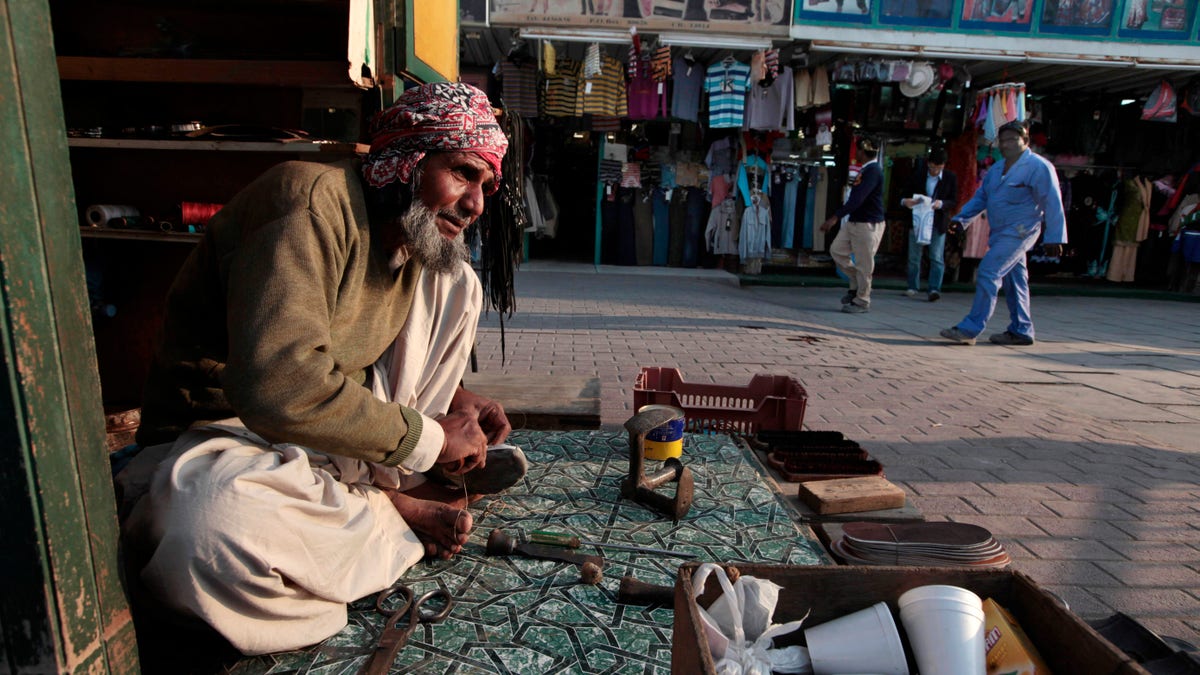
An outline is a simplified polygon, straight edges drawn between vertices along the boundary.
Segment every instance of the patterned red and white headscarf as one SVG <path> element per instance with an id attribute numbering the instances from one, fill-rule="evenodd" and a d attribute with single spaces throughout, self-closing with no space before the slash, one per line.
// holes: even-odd
<path id="1" fill-rule="evenodd" d="M 370 153 L 362 166 L 364 178 L 371 186 L 382 187 L 397 180 L 407 184 L 411 183 L 414 169 L 427 152 L 459 151 L 476 153 L 489 164 L 495 175 L 495 181 L 486 187 L 489 195 L 497 190 L 501 176 L 501 161 L 509 144 L 495 117 L 487 96 L 477 88 L 463 83 L 437 82 L 406 90 L 393 105 L 375 115 L 370 126 Z"/>

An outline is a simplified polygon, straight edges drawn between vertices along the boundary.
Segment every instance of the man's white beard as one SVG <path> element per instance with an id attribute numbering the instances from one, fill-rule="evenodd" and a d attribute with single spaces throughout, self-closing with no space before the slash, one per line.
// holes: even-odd
<path id="1" fill-rule="evenodd" d="M 469 260 L 469 254 L 462 231 L 453 239 L 446 239 L 439 231 L 436 220 L 436 214 L 417 199 L 401 219 L 400 224 L 405 236 L 408 249 L 413 258 L 421 262 L 424 268 L 436 273 L 445 273 L 457 270 L 463 261 Z"/>

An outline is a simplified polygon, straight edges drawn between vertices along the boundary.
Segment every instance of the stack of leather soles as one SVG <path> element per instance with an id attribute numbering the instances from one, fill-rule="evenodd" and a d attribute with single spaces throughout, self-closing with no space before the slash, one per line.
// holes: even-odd
<path id="1" fill-rule="evenodd" d="M 850 564 L 871 565 L 936 566 L 956 566 L 986 568 L 1002 568 L 1010 564 L 1011 560 L 1003 547 L 986 528 L 966 523 L 942 522 L 927 522 L 896 524 L 855 521 L 842 524 L 842 538 L 831 542 L 832 551 Z"/>
<path id="2" fill-rule="evenodd" d="M 750 445 L 766 452 L 766 462 L 776 470 L 784 481 L 795 482 L 871 475 L 884 476 L 883 466 L 875 460 L 856 442 L 845 438 L 841 432 L 831 431 L 759 431 L 751 440 Z"/>

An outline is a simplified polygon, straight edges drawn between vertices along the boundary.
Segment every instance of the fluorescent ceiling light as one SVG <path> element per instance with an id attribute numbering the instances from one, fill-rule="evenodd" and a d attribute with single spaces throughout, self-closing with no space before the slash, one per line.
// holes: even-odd
<path id="1" fill-rule="evenodd" d="M 813 42 L 810 48 L 813 51 L 839 52 L 855 54 L 890 55 L 913 57 L 918 56 L 919 52 L 916 48 L 910 49 L 886 47 L 867 47 L 843 46 L 832 44 L 820 44 Z"/>
<path id="2" fill-rule="evenodd" d="M 1181 63 L 1155 62 L 1153 61 L 1135 60 L 1134 66 L 1148 68 L 1155 68 L 1175 70 L 1186 70 L 1191 71 L 1200 70 L 1200 64 L 1192 63 L 1185 64 Z"/>
<path id="3" fill-rule="evenodd" d="M 694 34 L 672 33 L 659 33 L 659 42 L 664 45 L 671 46 L 703 48 L 725 49 L 761 50 L 771 48 L 772 42 L 770 38 L 759 38 L 748 36 L 714 35 L 699 33 Z"/>
<path id="4" fill-rule="evenodd" d="M 1137 101 L 1134 99 L 1123 99 L 1119 102 L 1121 106 L 1129 105 L 1134 103 Z"/>
<path id="5" fill-rule="evenodd" d="M 627 44 L 631 42 L 630 32 L 618 30 L 586 29 L 562 29 L 546 28 L 526 29 L 522 28 L 517 32 L 522 39 L 538 39 L 554 41 L 618 44 Z"/>
<path id="6" fill-rule="evenodd" d="M 1025 60 L 1032 63 L 1062 65 L 1124 67 L 1131 67 L 1136 65 L 1136 61 L 1123 59 L 1104 60 L 1102 59 L 1089 59 L 1065 57 L 1060 57 L 1036 55 L 1029 55 Z"/>
<path id="7" fill-rule="evenodd" d="M 944 58 L 970 60 L 977 60 L 1011 62 L 1021 62 L 1026 60 L 1023 55 L 1002 54 L 983 52 L 962 52 L 935 50 L 922 50 L 920 55 L 924 57 L 935 58 Z"/>

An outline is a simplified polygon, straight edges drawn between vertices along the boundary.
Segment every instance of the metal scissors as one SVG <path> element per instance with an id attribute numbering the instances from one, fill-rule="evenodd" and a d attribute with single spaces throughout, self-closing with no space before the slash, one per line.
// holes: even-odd
<path id="1" fill-rule="evenodd" d="M 398 584 L 380 593 L 376 600 L 375 606 L 377 611 L 387 617 L 379 644 L 359 675 L 387 675 L 398 653 L 405 645 L 418 624 L 439 622 L 449 614 L 454 604 L 451 595 L 444 589 L 435 589 L 417 597 L 408 585 Z M 435 610 L 426 606 L 427 602 L 434 604 L 444 601 L 444 606 Z M 399 609 L 395 608 L 396 595 L 403 599 Z M 405 616 L 408 620 L 401 624 Z"/>

